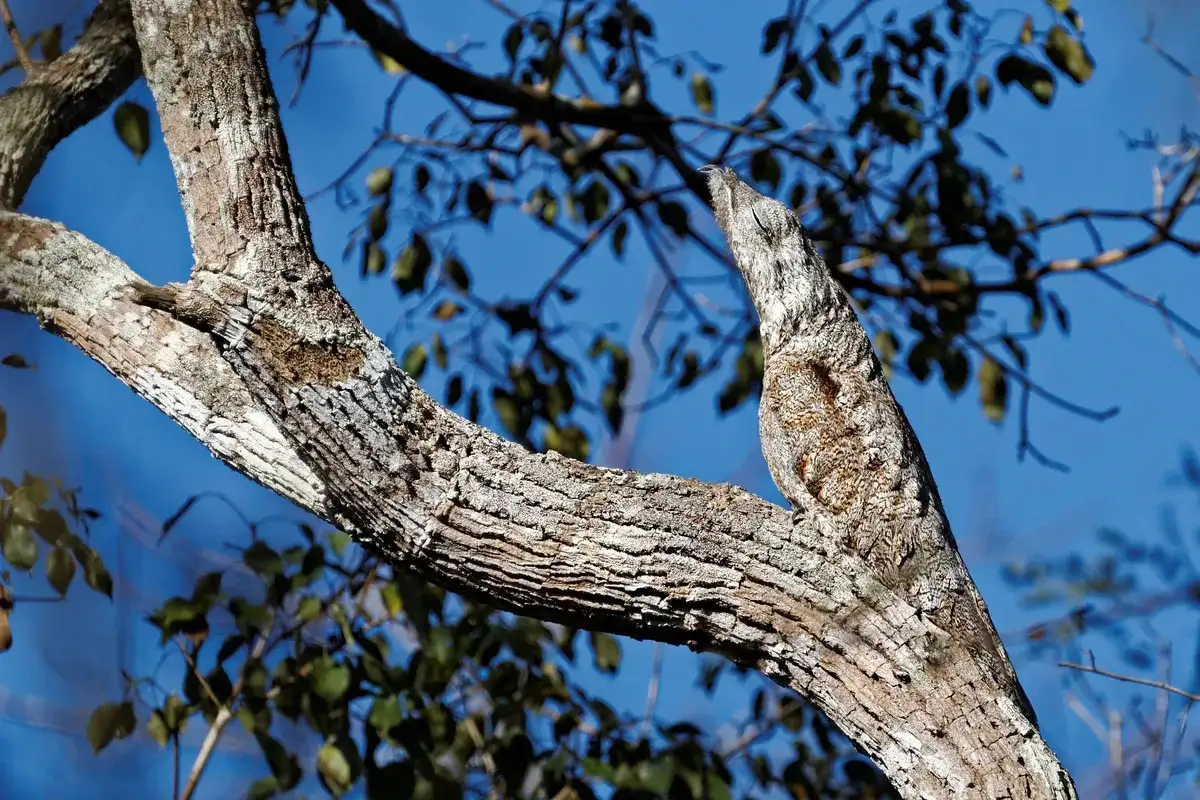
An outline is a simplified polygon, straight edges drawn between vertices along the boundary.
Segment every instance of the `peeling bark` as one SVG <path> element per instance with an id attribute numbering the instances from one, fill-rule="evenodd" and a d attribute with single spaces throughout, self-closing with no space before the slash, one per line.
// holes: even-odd
<path id="1" fill-rule="evenodd" d="M 830 550 L 816 526 L 791 524 L 788 512 L 735 487 L 594 467 L 557 456 L 532 454 L 438 405 L 397 365 L 380 340 L 364 329 L 313 252 L 307 217 L 296 187 L 252 14 L 241 0 L 133 0 L 133 17 L 147 78 L 154 95 L 183 201 L 196 260 L 187 285 L 150 288 L 112 254 L 58 224 L 0 211 L 0 307 L 37 315 L 44 327 L 78 346 L 237 470 L 342 528 L 399 565 L 458 593 L 526 615 L 586 628 L 718 650 L 810 698 L 878 764 L 907 798 L 1075 798 L 1072 782 L 1035 728 L 969 657 L 942 647 L 946 635 L 875 578 L 856 555 Z M 33 149 L 52 146 L 49 133 Z"/>

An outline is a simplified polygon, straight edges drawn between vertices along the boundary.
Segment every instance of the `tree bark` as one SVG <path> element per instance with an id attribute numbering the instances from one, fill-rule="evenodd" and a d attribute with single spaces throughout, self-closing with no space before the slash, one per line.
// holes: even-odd
<path id="1" fill-rule="evenodd" d="M 808 697 L 877 762 L 905 798 L 1075 798 L 1074 786 L 1046 743 L 1010 699 L 995 690 L 971 659 L 938 646 L 946 634 L 916 614 L 910 603 L 878 582 L 860 559 L 829 545 L 814 526 L 790 524 L 789 513 L 736 487 L 594 467 L 558 456 L 532 454 L 438 405 L 397 364 L 380 340 L 365 330 L 314 253 L 305 209 L 298 195 L 252 12 L 242 0 L 132 0 L 133 17 L 145 75 L 154 95 L 187 217 L 196 262 L 187 283 L 152 288 L 116 256 L 56 223 L 0 210 L 0 307 L 36 315 L 46 329 L 70 341 L 185 428 L 224 462 L 385 554 L 394 564 L 466 596 L 525 615 L 587 628 L 720 651 Z M 8 175 L 35 169 L 67 124 L 79 124 L 62 103 L 45 103 L 30 139 L 13 147 L 10 94 L 0 100 L 0 162 L 18 165 Z M 102 107 L 114 97 L 111 80 L 73 102 Z M 20 198 L 12 178 L 0 173 L 0 197 Z M 121 58 L 110 51 L 78 69 Z"/>

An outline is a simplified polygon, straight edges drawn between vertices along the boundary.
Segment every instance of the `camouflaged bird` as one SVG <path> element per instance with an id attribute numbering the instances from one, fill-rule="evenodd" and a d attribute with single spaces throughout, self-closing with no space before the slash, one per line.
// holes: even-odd
<path id="1" fill-rule="evenodd" d="M 758 313 L 764 357 L 764 373 L 759 415 L 762 451 L 775 483 L 792 506 L 796 522 L 809 513 L 819 515 L 892 589 L 901 592 L 921 613 L 963 646 L 1036 726 L 1036 718 L 957 547 L 925 456 L 908 420 L 893 395 L 867 335 L 841 286 L 837 283 L 794 213 L 787 206 L 752 189 L 727 168 L 705 167 L 715 215 Z"/>

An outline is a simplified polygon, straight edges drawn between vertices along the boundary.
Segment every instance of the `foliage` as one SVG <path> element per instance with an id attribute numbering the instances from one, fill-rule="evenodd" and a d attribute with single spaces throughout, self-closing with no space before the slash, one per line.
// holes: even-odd
<path id="1" fill-rule="evenodd" d="M 176 747 L 189 725 L 254 739 L 264 760 L 248 796 L 264 799 L 300 786 L 311 775 L 334 797 L 362 788 L 368 797 L 454 798 L 472 796 L 547 798 L 732 798 L 767 792 L 799 798 L 881 798 L 893 796 L 882 777 L 817 712 L 764 679 L 736 739 L 724 741 L 689 722 L 632 717 L 584 690 L 574 677 L 587 661 L 603 674 L 619 671 L 623 650 L 617 638 L 517 617 L 444 593 L 363 552 L 338 531 L 321 534 L 302 524 L 297 532 L 272 546 L 253 529 L 238 564 L 201 576 L 188 596 L 170 597 L 147 620 L 161 632 L 164 657 L 156 674 L 128 681 L 126 695 L 97 707 L 88 726 L 88 738 L 98 751 L 142 726 L 159 745 Z M 730 666 L 724 659 L 707 655 L 698 688 L 711 695 Z M 182 667 L 179 686 L 162 685 L 172 654 Z"/>
<path id="2" fill-rule="evenodd" d="M 32 573 L 39 561 L 43 561 L 46 580 L 60 599 L 65 597 L 77 574 L 81 574 L 88 588 L 112 598 L 112 578 L 95 549 L 90 546 L 88 523 L 99 518 L 99 512 L 92 508 L 79 505 L 78 490 L 65 487 L 57 477 L 49 479 L 25 472 L 19 483 L 8 477 L 0 476 L 0 557 L 11 569 L 24 573 Z M 8 650 L 13 640 L 10 617 L 19 598 L 14 597 L 9 570 L 0 570 L 0 652 Z M 21 355 L 13 353 L 0 360 L 0 364 L 11 368 L 26 369 L 31 367 Z M 0 448 L 4 444 L 8 431 L 8 414 L 0 405 Z M 82 535 L 73 531 L 72 527 L 82 531 Z"/>
<path id="3" fill-rule="evenodd" d="M 617 0 L 522 11 L 503 3 L 482 3 L 467 46 L 436 54 L 360 0 L 297 4 L 276 0 L 261 3 L 264 13 L 307 26 L 295 49 L 301 83 L 324 53 L 321 26 L 340 20 L 368 45 L 396 86 L 373 144 L 329 188 L 342 206 L 362 208 L 363 223 L 351 233 L 344 257 L 358 259 L 363 278 L 395 283 L 408 336 L 405 364 L 474 421 L 482 415 L 528 447 L 588 458 L 598 437 L 618 433 L 628 413 L 707 386 L 724 414 L 755 398 L 762 362 L 754 311 L 707 223 L 707 191 L 695 168 L 706 163 L 729 163 L 768 192 L 791 202 L 876 333 L 887 368 L 924 383 L 936 376 L 954 396 L 975 385 L 985 418 L 1000 423 L 1020 400 L 1020 451 L 1055 466 L 1032 445 L 1025 412 L 1032 395 L 1100 420 L 1113 413 L 1068 404 L 1030 378 L 1026 342 L 1045 333 L 1048 311 L 1062 336 L 1070 332 L 1070 313 L 1043 280 L 1053 273 L 1111 266 L 1178 237 L 1160 233 L 1146 210 L 1123 215 L 1150 226 L 1147 241 L 1077 259 L 1053 259 L 1043 252 L 1042 236 L 1075 224 L 1095 234 L 1109 217 L 1086 209 L 1048 216 L 1017 201 L 1021 170 L 986 130 L 987 118 L 1026 104 L 1048 108 L 1070 86 L 1087 84 L 1096 67 L 1086 45 L 1082 14 L 1068 1 L 1022 0 L 1018 12 L 985 13 L 966 0 L 876 10 L 872 3 L 830 4 L 815 18 L 806 3 L 788 2 L 782 16 L 763 19 L 761 40 L 718 53 L 664 51 L 652 6 Z M 651 359 L 633 357 L 628 341 L 580 291 L 633 258 L 656 265 L 664 288 L 644 301 L 651 320 L 637 335 L 654 350 Z M 534 289 L 513 297 L 507 281 L 473 279 L 506 271 L 489 250 L 466 246 L 478 232 L 502 227 L 542 237 L 547 255 L 521 253 L 521 275 L 538 275 Z M 764 79 L 760 100 L 742 117 L 722 95 L 720 57 L 754 63 Z M 418 135 L 411 115 L 396 115 L 415 84 L 433 86 L 447 101 Z M 1172 226 L 1195 197 L 1196 170 L 1176 157 L 1176 193 Z M 1016 297 L 1026 308 L 1023 318 L 997 317 L 988 301 Z M 628 397 L 632 372 L 649 369 L 647 397 Z M 710 261 L 712 268 L 679 266 L 685 252 Z"/>

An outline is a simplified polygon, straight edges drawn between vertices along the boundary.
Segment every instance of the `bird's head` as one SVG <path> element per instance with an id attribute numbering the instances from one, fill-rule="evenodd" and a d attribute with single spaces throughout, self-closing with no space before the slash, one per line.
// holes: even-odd
<path id="1" fill-rule="evenodd" d="M 742 181 L 731 168 L 708 166 L 700 169 L 706 175 L 716 222 L 724 234 L 735 263 L 745 281 L 763 322 L 780 316 L 819 310 L 832 296 L 833 284 L 832 277 L 796 215 L 784 204 L 760 193 Z"/>

